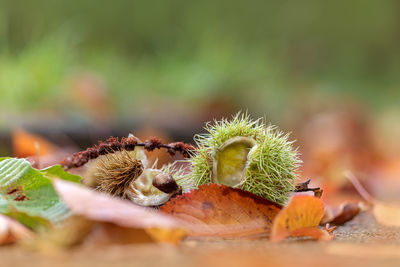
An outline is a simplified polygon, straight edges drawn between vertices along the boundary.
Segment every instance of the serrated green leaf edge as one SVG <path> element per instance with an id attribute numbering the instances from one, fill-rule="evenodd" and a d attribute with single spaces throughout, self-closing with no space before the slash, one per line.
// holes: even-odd
<path id="1" fill-rule="evenodd" d="M 13 217 L 22 223 L 32 228 L 36 228 L 41 226 L 45 226 L 62 221 L 70 215 L 70 212 L 57 194 L 52 184 L 52 179 L 57 178 L 74 182 L 79 183 L 81 179 L 79 176 L 68 173 L 59 165 L 52 166 L 42 170 L 34 169 L 26 159 L 16 158 L 4 157 L 0 159 L 0 213 Z M 17 202 L 16 198 L 22 195 L 28 198 Z M 10 190 L 19 188 L 18 192 L 11 194 L 7 194 Z"/>

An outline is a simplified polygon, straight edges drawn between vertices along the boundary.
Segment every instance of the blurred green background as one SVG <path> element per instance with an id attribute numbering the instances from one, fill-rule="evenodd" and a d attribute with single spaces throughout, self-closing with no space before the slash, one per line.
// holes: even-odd
<path id="1" fill-rule="evenodd" d="M 0 8 L 0 130 L 27 124 L 80 129 L 84 126 L 133 128 L 137 125 L 153 124 L 181 131 L 186 128 L 199 129 L 205 120 L 233 113 L 240 109 L 247 110 L 256 117 L 265 115 L 275 123 L 292 130 L 297 120 L 304 120 L 306 114 L 329 108 L 339 110 L 345 107 L 356 107 L 366 113 L 380 114 L 390 109 L 397 111 L 400 93 L 400 2 L 393 0 L 371 1 L 366 0 L 338 1 L 307 0 L 303 1 L 186 1 L 182 0 L 162 1 L 108 1 L 82 0 L 78 1 L 1 0 Z M 188 136 L 196 130 L 190 130 Z"/>

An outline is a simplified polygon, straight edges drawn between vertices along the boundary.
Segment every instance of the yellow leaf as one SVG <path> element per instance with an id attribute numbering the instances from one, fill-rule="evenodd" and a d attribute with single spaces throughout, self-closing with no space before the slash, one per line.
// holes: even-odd
<path id="1" fill-rule="evenodd" d="M 400 227 L 400 206 L 398 205 L 391 204 L 385 203 L 378 201 L 377 200 L 374 204 L 373 209 L 373 213 L 378 222 L 382 224 L 387 226 L 391 226 Z"/>
<path id="2" fill-rule="evenodd" d="M 174 228 L 149 228 L 144 230 L 147 232 L 145 233 L 149 234 L 152 239 L 156 241 L 161 243 L 178 244 L 180 240 L 182 240 L 187 234 L 188 233 L 184 230 L 179 228 L 172 229 Z"/>
<path id="3" fill-rule="evenodd" d="M 273 223 L 271 235 L 271 242 L 279 242 L 290 236 L 309 236 L 318 239 L 326 239 L 324 234 L 318 232 L 321 230 L 318 227 L 321 220 L 324 214 L 324 205 L 320 199 L 312 196 L 302 195 L 293 197 L 288 205 L 283 209 L 280 212 L 276 217 Z"/>

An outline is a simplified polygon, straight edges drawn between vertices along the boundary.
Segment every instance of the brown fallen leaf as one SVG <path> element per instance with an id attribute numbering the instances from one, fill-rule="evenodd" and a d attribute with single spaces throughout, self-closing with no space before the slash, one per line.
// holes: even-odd
<path id="1" fill-rule="evenodd" d="M 330 223 L 338 225 L 341 225 L 351 220 L 357 215 L 358 215 L 361 210 L 360 205 L 357 203 L 349 203 L 343 206 L 342 207 L 340 213 L 335 216 L 330 222 Z"/>
<path id="2" fill-rule="evenodd" d="M 29 229 L 15 220 L 11 218 L 4 215 L 0 214 L 0 245 L 8 244 L 16 242 L 16 241 L 25 240 L 29 239 L 34 237 L 34 233 Z"/>
<path id="3" fill-rule="evenodd" d="M 190 192 L 172 199 L 161 208 L 162 212 L 172 215 L 176 218 L 194 225 L 189 235 L 191 236 L 204 237 L 241 238 L 251 238 L 269 236 L 270 232 L 270 228 L 273 220 L 280 210 L 282 206 L 245 191 L 225 186 L 226 185 L 209 184 L 200 186 L 199 188 Z"/>
<path id="4" fill-rule="evenodd" d="M 279 242 L 290 236 L 299 237 L 310 237 L 319 240 L 329 240 L 333 238 L 325 231 L 318 228 L 321 220 L 324 214 L 324 206 L 322 201 L 318 198 L 306 195 L 298 195 L 293 197 L 287 206 L 283 209 L 280 212 L 276 217 L 273 223 L 270 240 L 273 242 Z"/>
<path id="5" fill-rule="evenodd" d="M 336 211 L 329 207 L 325 207 L 325 213 L 323 218 L 321 221 L 321 225 L 323 225 L 327 223 L 331 223 L 337 225 L 341 225 L 351 220 L 356 216 L 362 211 L 361 204 L 362 203 L 346 203 L 348 204 L 341 205 L 341 207 Z"/>
<path id="6" fill-rule="evenodd" d="M 64 202 L 73 214 L 83 217 L 93 222 L 107 222 L 125 228 L 136 229 L 140 229 L 155 240 L 161 242 L 176 243 L 185 236 L 187 225 L 176 220 L 170 216 L 154 210 L 136 205 L 128 201 L 113 198 L 103 193 L 95 191 L 87 187 L 82 186 L 63 180 L 55 179 L 53 183 L 56 190 Z"/>
<path id="7" fill-rule="evenodd" d="M 400 227 L 400 205 L 397 204 L 387 203 L 377 200 L 369 194 L 354 175 L 350 171 L 345 173 L 346 178 L 348 178 L 355 188 L 359 193 L 368 203 L 372 205 L 372 211 L 374 216 L 379 223 L 383 225 L 390 226 Z"/>

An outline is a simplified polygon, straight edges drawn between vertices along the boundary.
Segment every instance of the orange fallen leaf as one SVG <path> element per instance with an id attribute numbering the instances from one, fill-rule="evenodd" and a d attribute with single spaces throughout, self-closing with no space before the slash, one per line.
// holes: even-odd
<path id="1" fill-rule="evenodd" d="M 146 233 L 156 241 L 160 242 L 161 243 L 167 243 L 176 244 L 186 236 L 187 236 L 187 232 L 183 229 L 171 229 L 173 230 L 166 228 L 147 228 L 149 229 L 145 229 Z"/>
<path id="2" fill-rule="evenodd" d="M 17 221 L 11 218 L 4 215 L 0 214 L 0 245 L 13 243 L 20 240 L 25 240 L 33 237 L 34 235 L 32 231 Z"/>
<path id="3" fill-rule="evenodd" d="M 172 215 L 176 218 L 193 225 L 190 236 L 206 237 L 243 238 L 251 238 L 265 236 L 269 236 L 271 224 L 273 220 L 280 210 L 282 206 L 245 191 L 228 187 L 224 185 L 209 184 L 200 186 L 199 188 L 190 192 L 172 199 L 161 208 L 162 212 Z"/>
<path id="4" fill-rule="evenodd" d="M 334 237 L 330 235 L 328 231 L 319 229 L 320 228 L 314 227 L 305 227 L 303 228 L 296 229 L 291 232 L 291 236 L 294 237 L 310 237 L 317 240 L 328 241 L 332 239 Z"/>
<path id="5" fill-rule="evenodd" d="M 271 234 L 271 242 L 279 242 L 290 236 L 297 236 L 295 237 L 305 236 L 320 240 L 328 240 L 332 238 L 331 236 L 318 228 L 321 220 L 324 214 L 324 206 L 322 201 L 318 198 L 306 195 L 299 195 L 293 197 L 289 203 L 276 217 L 273 223 Z"/>
<path id="6" fill-rule="evenodd" d="M 20 129 L 12 131 L 12 142 L 14 155 L 17 157 L 24 158 L 31 156 L 44 156 L 52 154 L 57 150 L 56 146 L 51 143 L 43 138 L 34 134 L 28 132 Z"/>
<path id="7" fill-rule="evenodd" d="M 372 211 L 374 216 L 379 223 L 383 225 L 390 226 L 400 227 L 400 205 L 389 203 L 385 203 L 381 201 L 377 200 L 369 194 L 354 175 L 350 172 L 346 172 L 345 175 L 350 181 L 359 193 L 366 201 L 372 205 Z"/>
<path id="8" fill-rule="evenodd" d="M 81 186 L 71 182 L 55 179 L 53 182 L 55 189 L 66 205 L 74 215 L 78 215 L 95 222 L 108 222 L 126 228 L 142 229 L 156 241 L 172 243 L 176 243 L 185 236 L 187 226 L 183 223 L 181 223 L 170 216 L 144 207 L 138 206 L 128 201 L 119 199 L 113 198 L 103 193 L 95 191 L 87 187 Z"/>

